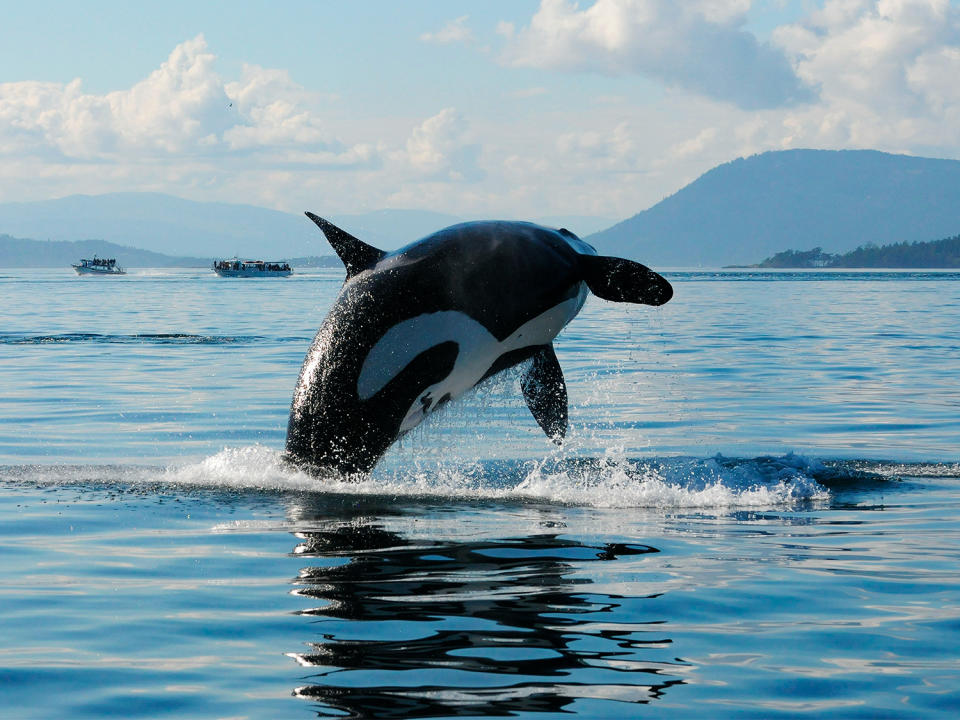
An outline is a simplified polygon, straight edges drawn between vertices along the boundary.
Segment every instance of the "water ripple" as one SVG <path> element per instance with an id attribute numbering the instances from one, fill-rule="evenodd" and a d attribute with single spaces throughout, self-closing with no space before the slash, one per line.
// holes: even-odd
<path id="1" fill-rule="evenodd" d="M 590 544 L 551 534 L 511 539 L 416 544 L 381 527 L 346 522 L 323 530 L 300 533 L 299 558 L 349 558 L 348 563 L 304 568 L 295 582 L 297 595 L 321 604 L 301 613 L 322 620 L 323 640 L 310 643 L 311 652 L 290 654 L 303 667 L 313 670 L 312 683 L 295 689 L 296 695 L 322 703 L 320 713 L 358 717 L 500 716 L 526 712 L 563 712 L 582 699 L 644 704 L 660 696 L 671 686 L 683 684 L 689 664 L 674 657 L 671 641 L 655 621 L 615 619 L 624 599 L 589 590 L 593 582 L 577 570 L 585 563 L 605 563 L 636 555 L 636 561 L 659 550 L 649 545 L 621 543 Z M 601 631 L 593 628 L 599 618 L 608 619 Z M 431 683 L 422 684 L 426 672 Z"/>
<path id="2" fill-rule="evenodd" d="M 0 345 L 31 345 L 81 343 L 104 344 L 210 345 L 246 344 L 266 340 L 264 336 L 252 335 L 223 336 L 213 335 L 203 335 L 184 333 L 148 333 L 126 334 L 70 333 L 35 335 L 12 333 L 0 333 Z"/>

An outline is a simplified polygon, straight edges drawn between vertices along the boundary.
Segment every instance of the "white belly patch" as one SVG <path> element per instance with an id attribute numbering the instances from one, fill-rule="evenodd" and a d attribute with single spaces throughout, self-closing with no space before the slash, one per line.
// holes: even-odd
<path id="1" fill-rule="evenodd" d="M 508 352 L 526 347 L 548 344 L 577 313 L 583 302 L 582 292 L 528 321 L 502 342 L 498 340 L 479 322 L 459 311 L 444 311 L 416 316 L 391 327 L 377 342 L 365 358 L 357 383 L 357 391 L 361 400 L 367 400 L 383 388 L 419 354 L 443 342 L 454 341 L 459 345 L 459 351 L 453 369 L 447 377 L 421 392 L 408 411 L 401 425 L 400 432 L 405 432 L 418 425 L 441 398 L 455 399 L 478 383 L 497 358 Z M 432 398 L 429 403 L 421 402 L 422 397 Z"/>

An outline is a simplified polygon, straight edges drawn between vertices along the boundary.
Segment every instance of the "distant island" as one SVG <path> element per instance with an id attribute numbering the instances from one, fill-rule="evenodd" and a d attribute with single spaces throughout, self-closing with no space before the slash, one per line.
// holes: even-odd
<path id="1" fill-rule="evenodd" d="M 766 259 L 754 267 L 765 268 L 914 268 L 939 269 L 960 268 L 960 234 L 952 237 L 934 241 L 909 243 L 904 242 L 880 246 L 868 244 L 842 254 L 825 253 L 820 246 L 804 251 L 786 250 Z"/>

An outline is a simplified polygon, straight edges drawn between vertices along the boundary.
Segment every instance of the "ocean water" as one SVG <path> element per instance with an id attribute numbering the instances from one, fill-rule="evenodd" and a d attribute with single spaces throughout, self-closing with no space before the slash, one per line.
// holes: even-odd
<path id="1" fill-rule="evenodd" d="M 590 301 L 555 343 L 571 396 L 569 440 L 558 450 L 544 437 L 520 399 L 518 372 L 506 373 L 404 438 L 363 483 L 321 483 L 280 463 L 289 405 L 301 360 L 343 278 L 339 271 L 302 272 L 288 279 L 228 280 L 200 270 L 135 270 L 122 278 L 78 278 L 68 270 L 0 270 L 0 706 L 3 718 L 448 718 L 459 717 L 896 718 L 957 717 L 960 699 L 960 274 L 945 272 L 835 272 L 667 271 L 676 298 L 659 309 Z"/>

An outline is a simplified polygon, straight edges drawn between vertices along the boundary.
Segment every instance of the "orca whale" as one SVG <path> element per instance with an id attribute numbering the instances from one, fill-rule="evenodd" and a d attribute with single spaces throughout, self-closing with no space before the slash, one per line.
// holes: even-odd
<path id="1" fill-rule="evenodd" d="M 566 433 L 568 419 L 566 383 L 551 342 L 582 307 L 589 290 L 604 300 L 661 305 L 673 296 L 669 281 L 640 263 L 620 258 L 598 256 L 594 248 L 566 229 L 556 230 L 525 222 L 501 221 L 468 222 L 448 227 L 389 254 L 365 243 L 313 213 L 305 214 L 320 228 L 344 264 L 348 276 L 306 355 L 292 401 L 286 441 L 287 459 L 319 475 L 369 473 L 392 443 L 437 409 L 495 374 L 533 358 L 521 381 L 521 390 L 537 424 L 558 445 Z"/>

